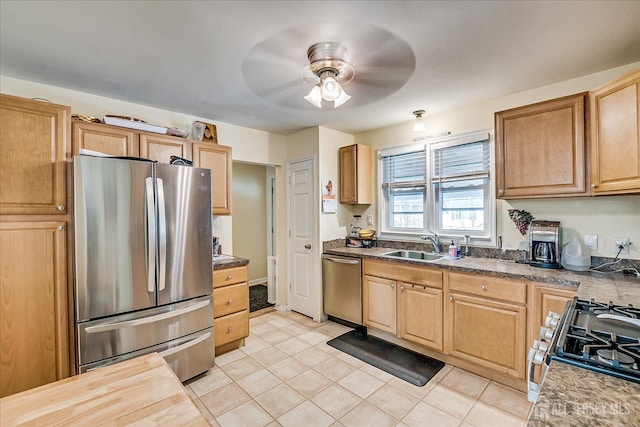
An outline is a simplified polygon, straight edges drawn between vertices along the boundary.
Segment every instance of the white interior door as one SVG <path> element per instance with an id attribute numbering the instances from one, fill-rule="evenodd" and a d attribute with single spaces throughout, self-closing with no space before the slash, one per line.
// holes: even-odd
<path id="1" fill-rule="evenodd" d="M 314 260 L 318 257 L 314 242 L 315 218 L 315 205 L 313 161 L 309 159 L 290 164 L 290 215 L 289 224 L 290 230 L 289 249 L 289 287 L 288 302 L 290 309 L 313 318 L 317 291 L 314 286 Z"/>

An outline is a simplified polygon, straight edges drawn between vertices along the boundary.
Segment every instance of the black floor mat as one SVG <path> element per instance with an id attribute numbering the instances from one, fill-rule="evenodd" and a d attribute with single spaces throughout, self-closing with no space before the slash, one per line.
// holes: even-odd
<path id="1" fill-rule="evenodd" d="M 253 285 L 249 287 L 249 292 L 250 312 L 252 312 L 266 308 L 275 306 L 271 304 L 267 301 L 268 297 L 268 289 L 266 285 Z"/>
<path id="2" fill-rule="evenodd" d="M 326 342 L 331 346 L 395 376 L 417 386 L 424 386 L 445 364 L 443 362 L 385 341 L 358 331 L 351 331 Z"/>

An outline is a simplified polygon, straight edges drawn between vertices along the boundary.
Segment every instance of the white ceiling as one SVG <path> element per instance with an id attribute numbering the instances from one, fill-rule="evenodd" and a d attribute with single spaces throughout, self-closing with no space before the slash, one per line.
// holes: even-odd
<path id="1" fill-rule="evenodd" d="M 427 115 L 478 101 L 538 87 L 634 62 L 640 61 L 640 1 L 236 1 L 0 1 L 0 73 L 5 76 L 67 88 L 256 129 L 285 134 L 318 125 L 353 134 L 411 120 L 413 110 L 427 109 Z M 344 87 L 354 98 L 336 110 L 329 105 L 320 110 L 302 99 L 312 86 L 301 79 L 308 46 L 321 41 L 343 42 L 356 72 L 355 80 Z"/>

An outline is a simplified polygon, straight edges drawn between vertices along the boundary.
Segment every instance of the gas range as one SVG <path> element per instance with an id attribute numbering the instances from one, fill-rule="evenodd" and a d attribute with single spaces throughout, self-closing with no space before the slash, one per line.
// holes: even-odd
<path id="1" fill-rule="evenodd" d="M 575 297 L 568 305 L 557 339 L 548 357 L 552 360 L 556 360 L 618 377 L 624 379 L 640 383 L 640 308 L 598 302 L 579 300 Z"/>
<path id="2" fill-rule="evenodd" d="M 550 312 L 545 320 L 545 324 L 540 331 L 540 340 L 535 341 L 529 352 L 528 385 L 530 401 L 535 402 L 539 393 L 550 362 L 554 360 L 638 383 L 640 383 L 640 308 L 599 302 L 582 300 L 575 297 L 568 304 L 563 315 Z M 542 366 L 539 383 L 535 382 L 536 366 Z"/>

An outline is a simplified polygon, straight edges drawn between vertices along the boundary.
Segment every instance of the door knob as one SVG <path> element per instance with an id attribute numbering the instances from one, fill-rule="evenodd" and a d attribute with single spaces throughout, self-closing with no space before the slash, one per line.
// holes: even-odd
<path id="1" fill-rule="evenodd" d="M 307 244 L 303 247 L 306 247 L 304 248 L 308 250 L 311 249 L 311 244 Z"/>

